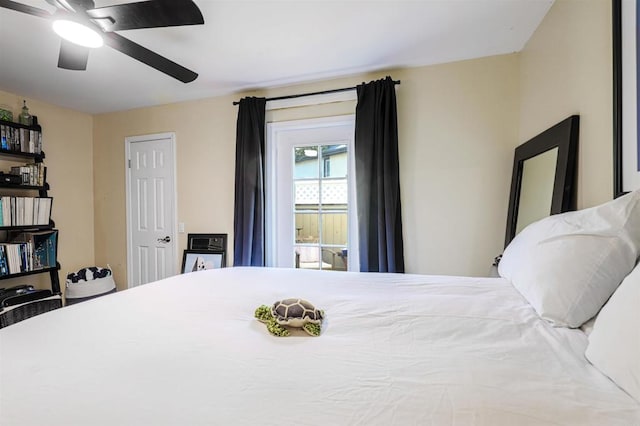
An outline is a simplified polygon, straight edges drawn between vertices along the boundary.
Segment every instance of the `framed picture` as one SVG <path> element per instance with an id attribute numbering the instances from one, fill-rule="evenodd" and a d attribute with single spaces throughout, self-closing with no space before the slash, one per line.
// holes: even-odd
<path id="1" fill-rule="evenodd" d="M 183 274 L 190 272 L 194 272 L 204 270 L 221 268 L 226 266 L 225 253 L 223 252 L 216 252 L 197 250 L 184 250 L 181 270 Z"/>
<path id="2" fill-rule="evenodd" d="M 640 188 L 640 150 L 638 137 L 640 121 L 638 117 L 640 98 L 638 79 L 639 68 L 636 63 L 640 46 L 638 30 L 638 0 L 612 0 L 613 34 L 613 86 L 614 90 L 613 103 L 614 151 L 614 197 L 619 196 L 627 192 Z"/>
<path id="3" fill-rule="evenodd" d="M 227 248 L 227 234 L 190 234 L 188 234 L 187 250 L 195 250 L 219 252 L 226 252 Z"/>

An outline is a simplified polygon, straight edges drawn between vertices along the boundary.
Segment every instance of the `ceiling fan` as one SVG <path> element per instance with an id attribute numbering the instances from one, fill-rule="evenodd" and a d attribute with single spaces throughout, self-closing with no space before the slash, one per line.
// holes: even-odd
<path id="1" fill-rule="evenodd" d="M 62 37 L 57 67 L 72 70 L 85 70 L 90 49 L 104 44 L 185 83 L 195 80 L 198 74 L 116 33 L 115 31 L 135 29 L 204 24 L 204 19 L 199 9 L 192 0 L 150 0 L 96 8 L 93 0 L 45 0 L 58 9 L 52 14 L 45 10 L 9 0 L 0 0 L 0 7 L 52 20 L 54 21 L 54 30 Z M 68 31 L 79 31 L 80 40 L 70 41 Z"/>

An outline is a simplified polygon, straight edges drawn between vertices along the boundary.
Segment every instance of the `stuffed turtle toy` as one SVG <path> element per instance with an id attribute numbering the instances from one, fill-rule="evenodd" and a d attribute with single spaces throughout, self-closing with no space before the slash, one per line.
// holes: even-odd
<path id="1" fill-rule="evenodd" d="M 313 336 L 319 336 L 321 332 L 321 326 L 324 315 L 324 311 L 317 309 L 309 302 L 305 300 L 297 298 L 291 298 L 275 302 L 272 306 L 262 305 L 256 309 L 255 316 L 258 320 L 266 324 L 268 330 L 272 335 L 280 337 L 290 336 L 290 332 L 285 326 L 298 328 L 302 328 L 304 331 Z"/>

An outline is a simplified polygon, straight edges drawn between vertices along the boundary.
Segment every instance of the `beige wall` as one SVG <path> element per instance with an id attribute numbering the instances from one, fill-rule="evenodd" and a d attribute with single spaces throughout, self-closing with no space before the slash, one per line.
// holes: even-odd
<path id="1" fill-rule="evenodd" d="M 58 259 L 62 267 L 60 274 L 61 287 L 64 287 L 64 282 L 67 272 L 75 271 L 83 267 L 94 265 L 94 249 L 93 156 L 93 136 L 92 132 L 93 120 L 91 115 L 67 109 L 24 97 L 32 115 L 36 115 L 43 130 L 43 150 L 46 154 L 45 163 L 47 167 L 47 179 L 51 187 L 49 195 L 54 197 L 52 216 L 59 231 L 59 254 Z M 18 95 L 0 91 L 0 103 L 9 106 L 16 120 L 21 108 L 23 98 Z M 41 276 L 15 279 L 2 283 L 2 286 L 23 283 L 32 283 L 47 288 L 49 281 Z"/>
<path id="2" fill-rule="evenodd" d="M 203 100 L 100 115 L 94 117 L 94 150 L 96 262 L 100 264 L 108 263 L 112 266 L 119 289 L 126 288 L 126 226 L 125 137 L 130 136 L 168 132 L 176 132 L 177 169 L 177 199 L 178 221 L 185 223 L 185 234 L 179 234 L 179 263 L 182 251 L 186 246 L 186 233 L 233 233 L 233 216 L 236 108 L 231 104 L 235 97 L 219 97 Z"/>
<path id="3" fill-rule="evenodd" d="M 518 62 L 516 54 L 407 70 L 396 75 L 403 81 L 398 97 L 402 199 L 405 254 L 408 272 L 436 274 L 483 275 L 487 273 L 493 257 L 502 251 L 507 205 L 513 141 L 517 136 Z"/>
<path id="4" fill-rule="evenodd" d="M 533 36 L 520 54 L 521 60 L 521 71 L 520 142 L 524 142 L 549 127 L 573 114 L 580 114 L 578 194 L 578 208 L 596 205 L 612 198 L 613 194 L 612 143 L 612 87 L 611 2 L 603 0 L 557 0 Z"/>
<path id="5" fill-rule="evenodd" d="M 517 135 L 517 85 L 518 63 L 516 54 L 430 67 L 388 71 L 394 78 L 403 80 L 397 90 L 399 118 L 400 158 L 406 265 L 409 272 L 477 275 L 486 273 L 493 256 L 500 252 L 504 234 L 512 148 Z M 236 96 L 210 99 L 94 116 L 94 149 L 96 262 L 112 264 L 120 287 L 126 287 L 126 248 L 124 142 L 126 136 L 174 131 L 177 139 L 178 221 L 186 223 L 186 232 L 227 232 L 232 242 L 236 106 L 231 105 Z M 280 120 L 353 113 L 353 102 L 307 108 L 269 112 L 267 120 Z M 380 73 L 272 90 L 259 94 L 271 96 L 349 86 L 388 74 Z M 179 252 L 186 247 L 184 233 L 179 240 Z M 210 196 L 202 197 L 203 188 L 202 181 Z"/>

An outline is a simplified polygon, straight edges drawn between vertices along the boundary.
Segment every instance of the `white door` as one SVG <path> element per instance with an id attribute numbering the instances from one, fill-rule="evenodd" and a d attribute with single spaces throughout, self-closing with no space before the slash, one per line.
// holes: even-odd
<path id="1" fill-rule="evenodd" d="M 304 268 L 327 270 L 357 270 L 358 261 L 353 144 L 354 136 L 355 116 L 351 115 L 297 121 L 269 123 L 267 134 L 267 266 Z"/>
<path id="2" fill-rule="evenodd" d="M 133 287 L 170 276 L 175 275 L 176 265 L 176 241 L 175 230 L 176 226 L 175 177 L 175 134 L 167 133 L 126 138 L 127 164 L 127 184 L 128 286 Z"/>

